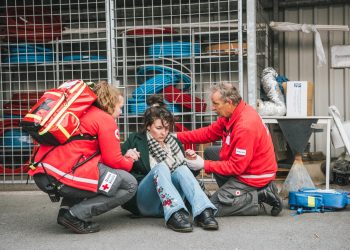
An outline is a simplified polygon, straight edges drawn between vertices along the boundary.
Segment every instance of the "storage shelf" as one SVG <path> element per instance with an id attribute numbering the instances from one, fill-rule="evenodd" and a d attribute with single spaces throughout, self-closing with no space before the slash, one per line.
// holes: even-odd
<path id="1" fill-rule="evenodd" d="M 228 37 L 231 35 L 238 35 L 239 30 L 236 28 L 234 29 L 221 30 L 201 31 L 196 31 L 185 33 L 174 33 L 154 34 L 155 35 L 150 34 L 140 35 L 131 35 L 123 34 L 117 37 L 117 40 L 121 40 L 125 38 L 127 39 L 144 40 L 149 40 L 158 41 L 164 39 L 169 39 L 174 40 L 182 38 L 191 38 L 193 35 L 195 39 L 199 39 L 199 37 L 220 36 L 224 37 Z"/>
<path id="2" fill-rule="evenodd" d="M 194 24 L 189 27 L 185 27 L 187 25 L 183 24 L 178 28 L 190 30 L 187 32 L 156 34 L 133 35 L 123 34 L 128 30 L 138 29 L 167 28 L 169 27 L 167 25 L 159 26 L 151 26 L 133 27 L 131 26 L 123 28 L 122 32 L 119 31 L 119 35 L 116 38 L 116 40 L 123 40 L 124 38 L 129 39 L 147 40 L 151 39 L 154 41 L 161 40 L 161 38 L 174 38 L 189 37 L 194 36 L 197 38 L 200 36 L 212 36 L 233 34 L 238 35 L 239 30 L 238 27 L 238 20 L 234 20 L 230 23 L 217 24 L 213 23 L 214 24 L 205 27 L 204 23 L 197 27 Z M 259 32 L 266 32 L 267 24 L 257 24 L 256 31 Z M 243 36 L 247 31 L 247 25 L 243 23 L 242 28 Z M 200 29 L 210 29 L 212 30 L 200 31 L 194 31 L 199 28 Z M 175 28 L 174 30 L 176 31 L 176 24 L 171 24 L 171 27 Z M 213 30 L 213 28 L 217 28 L 219 30 Z"/>
<path id="3" fill-rule="evenodd" d="M 61 65 L 73 65 L 90 64 L 94 64 L 98 63 L 105 64 L 107 63 L 107 60 L 93 60 L 89 61 L 85 60 L 83 61 L 59 61 L 58 64 Z"/>
<path id="4" fill-rule="evenodd" d="M 177 23 L 165 24 L 165 23 L 157 25 L 157 24 L 153 25 L 149 25 L 137 26 L 138 25 L 131 26 L 125 25 L 127 26 L 118 27 L 114 30 L 121 32 L 125 32 L 130 30 L 141 29 L 151 29 L 156 28 L 160 29 L 164 28 L 171 27 L 175 29 L 186 29 L 209 28 L 237 28 L 239 23 L 238 19 L 232 19 L 228 21 L 227 20 L 223 21 L 200 22 L 182 23 Z"/>
<path id="5" fill-rule="evenodd" d="M 68 29 L 70 28 L 66 28 L 62 31 L 62 35 L 73 35 L 86 34 L 90 34 L 105 33 L 107 32 L 106 27 L 102 27 L 104 28 L 74 28 Z"/>
<path id="6" fill-rule="evenodd" d="M 0 156 L 4 156 L 4 153 L 14 153 L 13 156 L 17 156 L 26 155 L 30 154 L 32 151 L 31 149 L 34 147 L 22 147 L 24 148 L 16 147 L 2 147 L 1 149 L 3 153 L 1 154 L 0 155 Z"/>
<path id="7" fill-rule="evenodd" d="M 36 67 L 40 66 L 41 67 L 50 66 L 63 65 L 71 65 L 90 64 L 95 64 L 99 63 L 106 64 L 107 62 L 107 60 L 92 60 L 90 61 L 62 61 L 51 63 L 2 63 L 2 67 L 12 68 L 15 67 Z"/>
<path id="8" fill-rule="evenodd" d="M 18 66 L 19 67 L 29 67 L 46 66 L 54 66 L 57 64 L 53 62 L 45 63 L 39 63 L 33 62 L 35 63 L 1 63 L 1 66 L 4 67 L 10 68 Z"/>
<path id="9" fill-rule="evenodd" d="M 227 62 L 238 62 L 238 55 L 204 55 L 204 56 L 184 57 L 178 57 L 170 58 L 177 61 L 181 61 L 183 60 L 188 62 L 186 63 L 191 63 L 189 62 L 191 59 L 198 60 L 208 60 L 208 62 L 211 58 L 213 60 L 217 60 L 221 62 L 225 62 L 222 60 L 227 59 Z M 134 57 L 135 56 L 130 56 L 125 58 L 125 59 L 128 63 L 133 62 L 158 62 L 163 61 L 172 66 L 171 61 L 166 60 L 166 58 L 154 58 L 138 56 Z M 125 61 L 120 59 L 115 62 L 119 63 L 123 63 Z M 172 64 L 176 66 L 176 63 Z"/>
<path id="10" fill-rule="evenodd" d="M 191 63 L 191 60 L 195 60 L 194 65 L 196 65 L 207 62 L 214 63 L 238 63 L 238 55 L 209 55 L 189 57 L 170 58 L 178 62 L 186 65 Z M 177 66 L 177 64 L 170 61 L 165 58 L 145 58 L 141 56 L 134 57 L 130 56 L 125 59 L 128 65 L 122 67 L 117 65 L 113 67 L 119 70 L 123 70 L 123 67 L 125 67 L 129 70 L 135 70 L 135 68 L 143 64 L 150 63 L 166 65 L 171 66 Z M 256 57 L 265 57 L 265 53 L 256 53 Z M 116 63 L 122 65 L 124 62 L 124 60 L 116 60 Z M 243 58 L 245 58 L 248 56 L 245 54 L 243 54 Z"/>
<path id="11" fill-rule="evenodd" d="M 127 29 L 139 29 L 166 28 L 166 25 L 158 26 L 125 27 L 115 30 L 120 32 L 116 39 L 116 58 L 114 68 L 118 73 L 118 77 L 127 78 L 137 77 L 135 72 L 139 66 L 146 64 L 162 65 L 178 69 L 183 65 L 190 69 L 208 65 L 210 69 L 201 70 L 194 72 L 193 83 L 200 83 L 194 81 L 203 74 L 217 75 L 220 72 L 211 67 L 230 68 L 222 70 L 231 74 L 242 74 L 239 69 L 240 57 L 239 53 L 225 54 L 219 54 L 209 53 L 204 50 L 209 46 L 215 44 L 232 43 L 236 43 L 246 40 L 247 34 L 238 28 L 239 21 L 236 19 L 228 22 L 218 22 L 208 23 L 204 22 L 196 23 L 176 23 L 171 25 L 172 30 L 181 31 L 180 33 L 166 34 L 126 35 Z M 201 53 L 195 54 L 177 57 L 166 57 L 154 58 L 148 55 L 148 49 L 153 44 L 163 42 L 192 42 L 192 49 L 195 43 L 201 47 Z M 187 111 L 174 113 L 174 116 L 185 118 L 186 122 L 193 128 L 200 124 L 208 124 L 206 120 L 210 120 L 217 115 L 209 109 L 205 112 Z M 130 129 L 130 124 L 135 125 L 139 125 L 138 119 L 142 118 L 143 112 L 140 114 L 126 114 L 122 117 L 125 121 L 124 128 L 127 134 Z M 140 85 L 135 84 L 126 84 L 125 89 L 125 96 L 128 96 L 133 89 Z M 194 97 L 199 97 L 200 93 L 196 93 L 194 86 L 186 91 Z M 246 58 L 246 50 L 242 48 L 242 55 Z"/>
<path id="12" fill-rule="evenodd" d="M 84 38 L 70 39 L 66 39 L 54 40 L 46 44 L 53 44 L 57 43 L 61 44 L 68 43 L 79 43 L 83 42 L 85 43 L 102 42 L 107 42 L 107 38 L 103 37 L 105 38 Z"/>

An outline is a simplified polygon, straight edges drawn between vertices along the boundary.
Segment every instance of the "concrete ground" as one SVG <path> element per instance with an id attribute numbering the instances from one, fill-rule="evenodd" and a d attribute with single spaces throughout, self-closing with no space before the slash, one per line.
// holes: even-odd
<path id="1" fill-rule="evenodd" d="M 0 189 L 0 249 L 8 250 L 13 249 L 139 249 L 350 249 L 350 206 L 343 211 L 324 213 L 313 213 L 298 215 L 292 215 L 296 212 L 288 209 L 286 199 L 284 203 L 285 208 L 279 217 L 274 217 L 267 215 L 240 217 L 230 217 L 218 218 L 220 229 L 216 231 L 206 231 L 195 226 L 193 233 L 178 233 L 166 228 L 163 219 L 151 218 L 130 218 L 130 214 L 121 208 L 117 208 L 95 218 L 96 222 L 100 223 L 101 231 L 95 234 L 79 235 L 73 233 L 56 223 L 56 219 L 59 203 L 51 203 L 47 195 L 39 191 L 11 191 Z"/>

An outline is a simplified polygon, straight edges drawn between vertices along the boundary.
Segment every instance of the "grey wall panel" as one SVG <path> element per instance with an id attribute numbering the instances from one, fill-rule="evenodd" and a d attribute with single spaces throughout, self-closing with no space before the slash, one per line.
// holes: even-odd
<path id="1" fill-rule="evenodd" d="M 344 76 L 345 94 L 344 113 L 346 116 L 346 120 L 350 119 L 350 69 L 348 68 L 344 70 Z M 344 23 L 349 25 L 350 27 L 350 16 L 349 18 L 350 12 L 350 4 L 346 7 L 348 8 L 344 8 Z M 350 45 L 350 32 L 346 32 L 345 34 L 344 32 L 344 44 Z"/>
<path id="2" fill-rule="evenodd" d="M 299 79 L 299 33 L 297 32 L 288 32 L 284 33 L 285 37 L 284 41 L 285 43 L 285 50 L 284 48 L 285 54 L 285 74 L 290 80 L 295 79 Z M 297 9 L 293 9 L 291 10 L 287 10 L 285 13 L 285 20 L 289 22 L 293 22 L 296 23 L 299 21 L 298 18 L 298 11 Z"/>
<path id="3" fill-rule="evenodd" d="M 329 82 L 330 86 L 329 97 L 329 104 L 336 105 L 341 113 L 345 115 L 344 112 L 345 103 L 344 98 L 344 92 L 345 94 L 344 88 L 345 84 L 344 79 L 344 69 L 330 69 L 330 77 Z M 329 12 L 330 24 L 340 24 L 338 25 L 344 24 L 343 19 L 344 21 L 344 13 L 342 7 L 330 7 Z M 329 37 L 329 45 L 330 47 L 334 45 L 339 45 L 343 44 L 344 38 L 344 32 L 330 32 Z M 330 61 L 330 52 L 328 58 Z"/>
<path id="4" fill-rule="evenodd" d="M 343 69 L 337 69 L 331 68 L 331 47 L 335 45 L 350 45 L 350 32 L 331 31 L 333 32 L 320 31 L 322 41 L 326 57 L 328 61 L 326 65 L 317 68 L 317 58 L 314 43 L 314 35 L 300 32 L 292 32 L 280 33 L 279 42 L 280 52 L 279 72 L 285 75 L 291 80 L 306 80 L 314 82 L 314 114 L 320 116 L 328 114 L 328 106 L 332 105 L 336 105 L 346 120 L 350 120 L 350 77 L 349 68 Z M 322 7 L 292 8 L 284 10 L 282 19 L 287 22 L 311 24 L 350 25 L 350 4 L 338 5 Z M 311 150 L 320 150 L 325 152 L 326 148 L 325 133 L 317 133 L 311 139 Z M 338 154 L 342 151 L 332 149 L 334 155 Z"/>

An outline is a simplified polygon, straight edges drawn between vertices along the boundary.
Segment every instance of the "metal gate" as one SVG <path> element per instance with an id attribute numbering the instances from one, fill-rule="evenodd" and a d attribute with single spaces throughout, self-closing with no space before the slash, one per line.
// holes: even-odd
<path id="1" fill-rule="evenodd" d="M 122 138 L 126 138 L 130 133 L 139 129 L 142 123 L 141 117 L 146 107 L 145 101 L 149 95 L 156 93 L 163 95 L 165 101 L 178 120 L 175 128 L 179 131 L 193 129 L 208 125 L 217 118 L 211 111 L 209 88 L 218 81 L 230 81 L 237 85 L 245 99 L 253 103 L 259 94 L 258 73 L 267 65 L 269 49 L 267 19 L 256 0 L 203 0 L 156 0 L 131 1 L 101 0 L 59 0 L 55 1 L 43 0 L 6 0 L 0 7 L 0 44 L 1 49 L 0 86 L 0 183 L 25 183 L 27 177 L 28 163 L 35 148 L 35 144 L 28 135 L 18 127 L 20 119 L 37 100 L 45 90 L 56 87 L 68 79 L 81 79 L 85 81 L 107 80 L 111 83 L 123 87 L 126 100 L 124 113 L 118 120 Z M 207 145 L 185 145 L 194 148 L 201 154 Z M 250 62 L 255 62 L 254 66 L 248 66 Z"/>
<path id="2" fill-rule="evenodd" d="M 23 1 L 7 0 L 1 2 L 0 11 L 1 29 L 0 40 L 1 51 L 0 84 L 0 183 L 24 183 L 27 178 L 28 163 L 35 148 L 35 144 L 26 132 L 22 131 L 18 126 L 20 120 L 30 107 L 34 105 L 44 90 L 56 87 L 66 80 L 73 79 L 82 79 L 86 81 L 96 81 L 107 78 L 107 49 L 105 0 L 93 0 Z"/>

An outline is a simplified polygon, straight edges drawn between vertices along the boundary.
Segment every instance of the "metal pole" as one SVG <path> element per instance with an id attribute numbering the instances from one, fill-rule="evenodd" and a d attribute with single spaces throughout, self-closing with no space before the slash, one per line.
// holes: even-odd
<path id="1" fill-rule="evenodd" d="M 115 62 L 114 40 L 115 36 L 114 17 L 112 17 L 112 13 L 114 13 L 114 9 L 113 0 L 106 0 L 105 3 L 106 24 L 106 36 L 107 40 L 106 44 L 107 56 L 107 76 L 108 82 L 114 85 L 116 84 L 113 72 L 115 68 L 115 65 L 114 60 Z"/>
<path id="2" fill-rule="evenodd" d="M 247 57 L 247 64 L 248 86 L 248 103 L 255 108 L 256 107 L 257 93 L 257 69 L 256 46 L 256 0 L 247 0 Z"/>
<path id="3" fill-rule="evenodd" d="M 243 30 L 242 24 L 243 26 L 242 19 L 242 1 L 240 0 L 238 2 L 238 37 L 239 55 L 238 65 L 239 79 L 239 88 L 240 94 L 243 98 L 244 94 L 243 75 L 243 49 L 242 42 L 243 44 L 242 28 Z"/>
<path id="4" fill-rule="evenodd" d="M 327 137 L 326 144 L 327 142 L 326 149 L 326 190 L 330 189 L 329 188 L 330 178 L 329 179 L 330 171 L 330 137 L 331 123 L 331 119 L 328 119 L 327 122 Z"/>
<path id="5" fill-rule="evenodd" d="M 276 32 L 274 32 L 273 35 L 273 40 L 272 47 L 273 45 L 272 51 L 273 49 L 273 55 L 272 60 L 273 58 L 272 64 L 275 69 L 277 65 L 278 67 L 279 65 L 279 34 Z M 273 3 L 273 20 L 280 21 L 279 19 L 279 15 L 278 0 L 274 0 Z"/>

